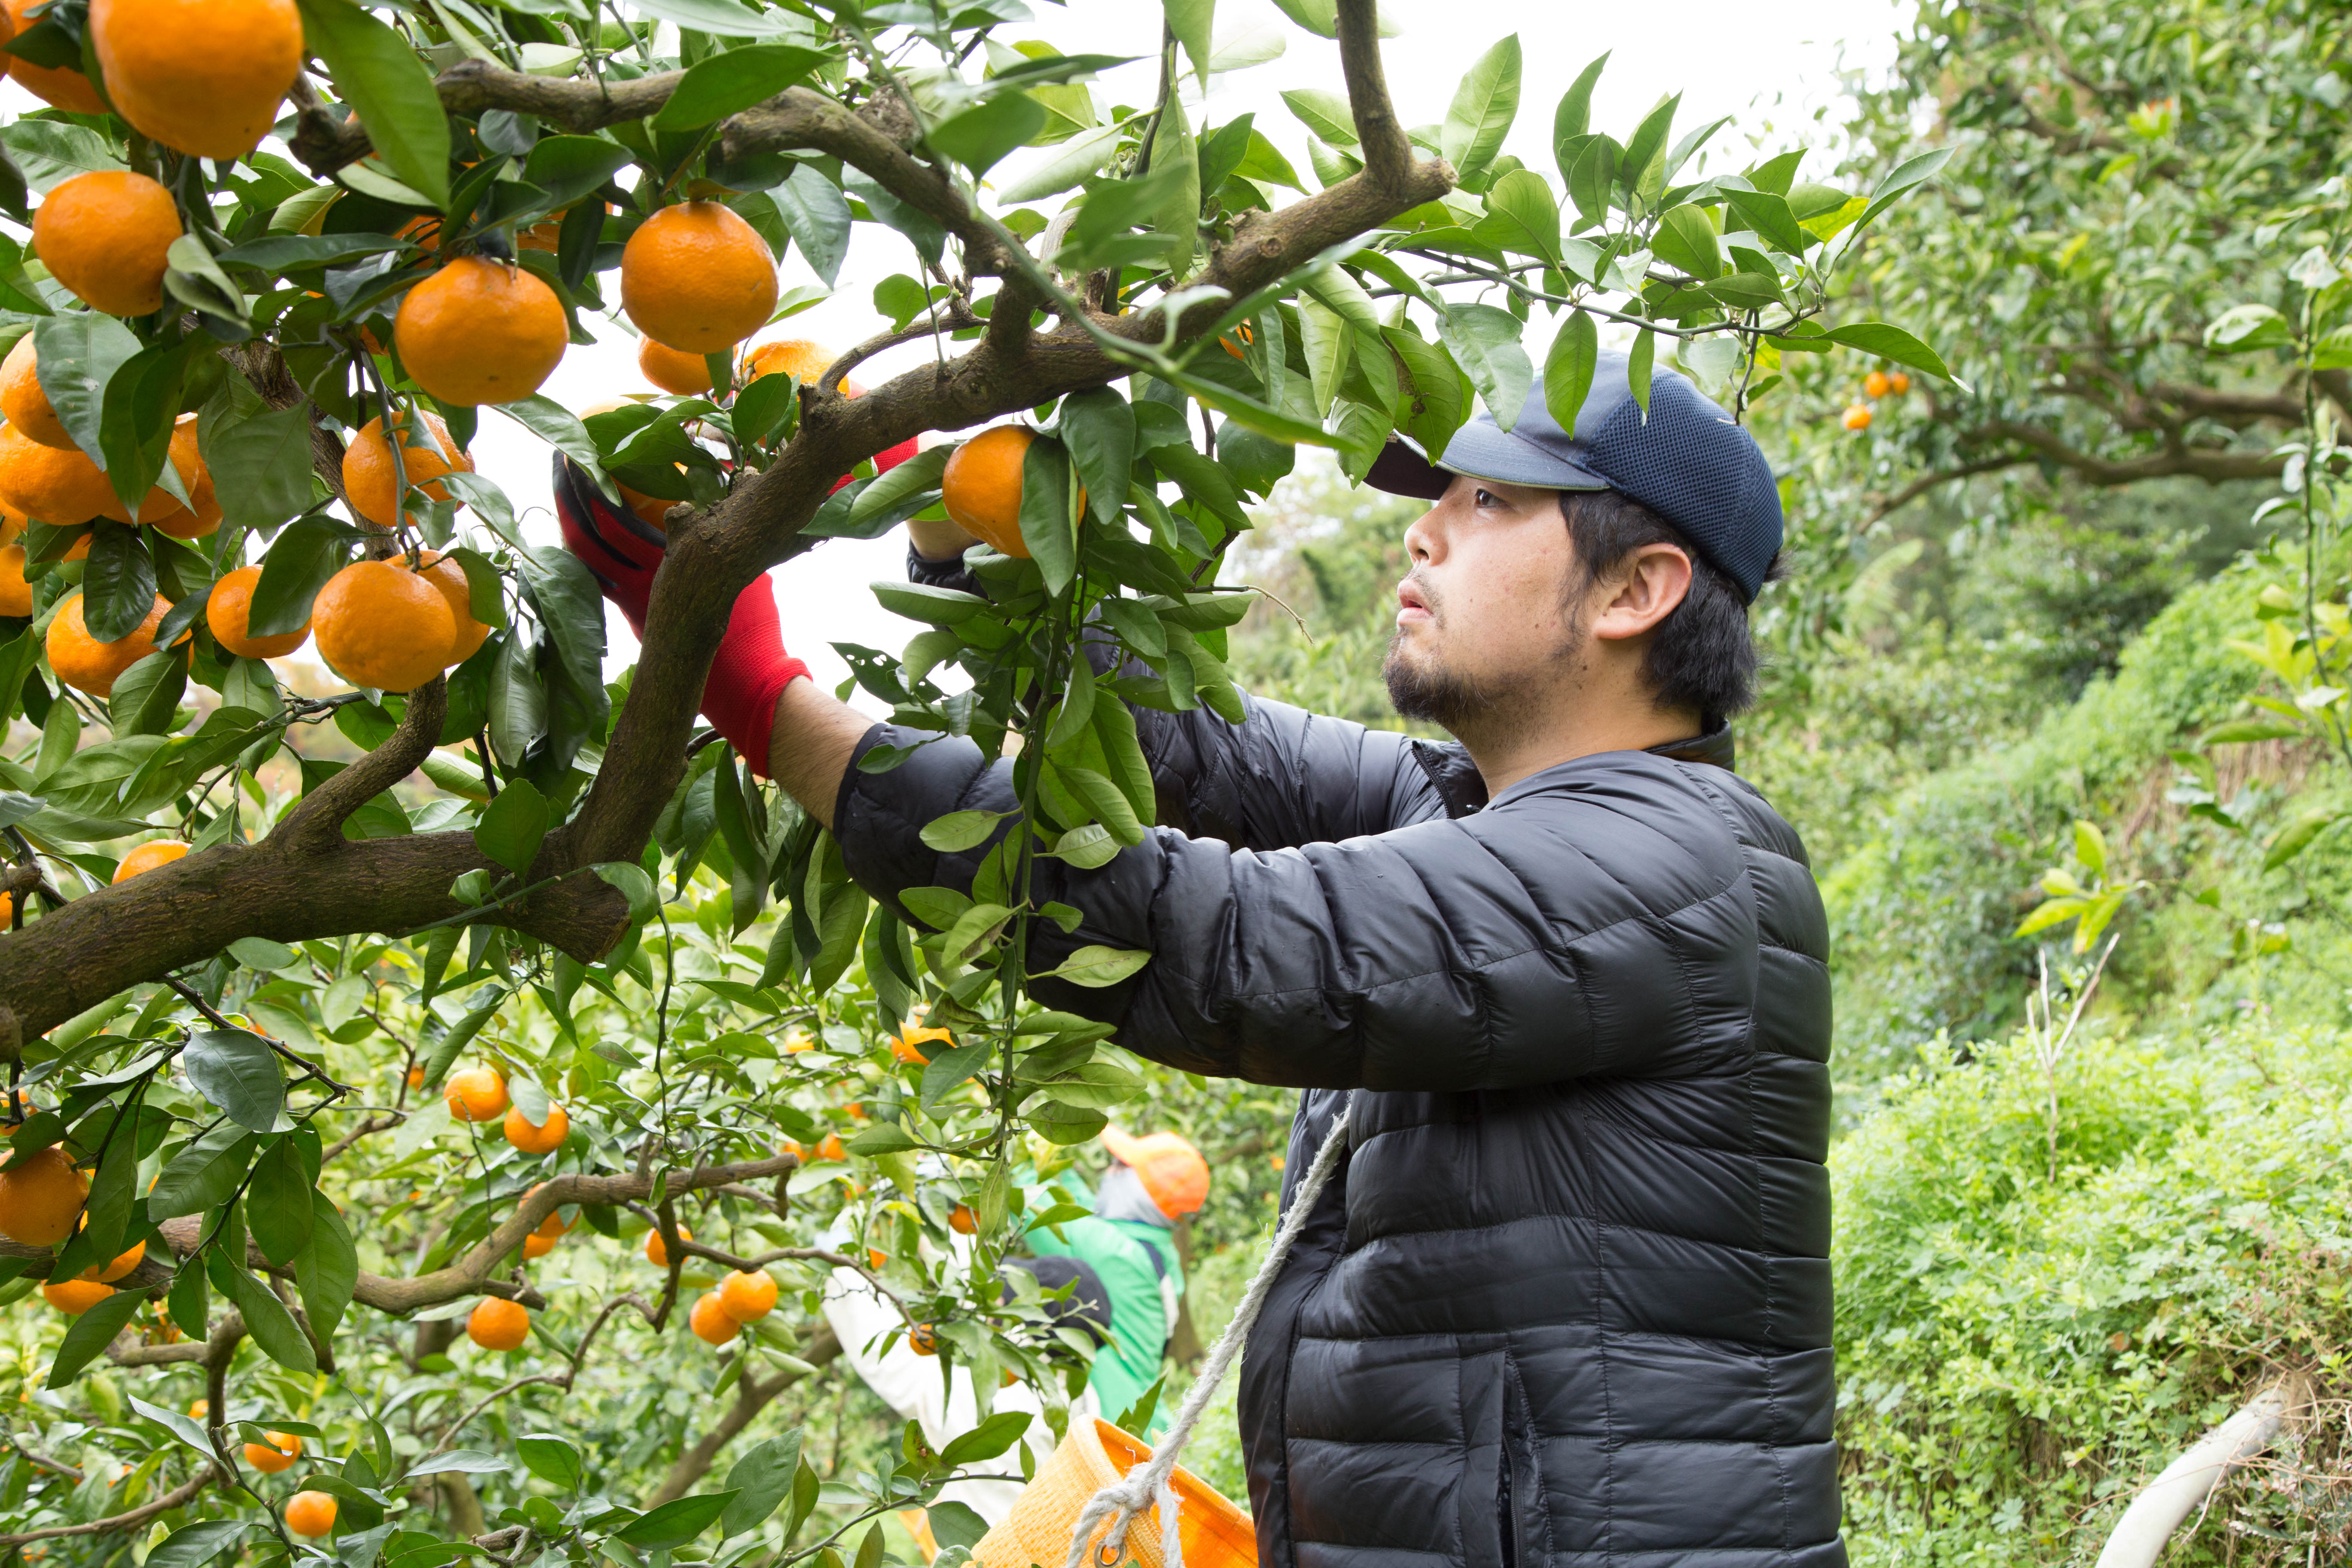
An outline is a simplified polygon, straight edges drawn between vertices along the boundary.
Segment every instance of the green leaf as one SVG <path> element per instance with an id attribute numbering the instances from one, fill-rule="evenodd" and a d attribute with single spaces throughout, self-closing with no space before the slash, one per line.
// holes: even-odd
<path id="1" fill-rule="evenodd" d="M 1509 234 L 1498 236 L 1507 248 L 1536 255 L 1557 266 L 1560 259 L 1560 229 L 1558 205 L 1547 183 L 1531 170 L 1522 168 L 1508 172 L 1496 180 L 1486 196 L 1491 222 L 1499 229 L 1508 225 Z M 1482 238 L 1488 225 L 1481 223 Z"/>
<path id="2" fill-rule="evenodd" d="M 422 1459 L 406 1472 L 406 1479 L 412 1480 L 425 1477 L 446 1473 L 472 1475 L 507 1473 L 511 1471 L 512 1467 L 494 1455 L 476 1450 L 456 1449 Z"/>
<path id="3" fill-rule="evenodd" d="M 1045 126 L 1047 116 L 1045 107 L 1026 92 L 1009 89 L 956 114 L 932 128 L 928 140 L 933 149 L 982 176 L 1013 150 L 1029 142 Z"/>
<path id="4" fill-rule="evenodd" d="M 38 321 L 33 332 L 39 385 L 69 435 L 85 453 L 101 454 L 105 441 L 104 407 L 106 387 L 118 370 L 141 352 L 141 342 L 120 320 L 93 311 L 76 311 Z M 41 520 L 62 524 L 79 523 L 80 517 Z"/>
<path id="5" fill-rule="evenodd" d="M 499 411 L 593 473 L 601 468 L 596 447 L 578 416 L 569 409 L 542 394 L 493 405 Z"/>
<path id="6" fill-rule="evenodd" d="M 1631 394 L 1647 419 L 1655 346 L 1655 333 L 1651 328 L 1643 327 L 1638 333 L 1628 356 L 1628 378 Z"/>
<path id="7" fill-rule="evenodd" d="M 251 1235 L 263 1254 L 272 1264 L 286 1265 L 311 1242 L 311 1183 L 291 1138 L 278 1138 L 256 1162 L 247 1189 L 247 1217 Z"/>
<path id="8" fill-rule="evenodd" d="M 1720 195 L 1742 221 L 1776 249 L 1791 256 L 1801 256 L 1811 242 L 1811 237 L 1801 225 L 1784 196 L 1760 191 L 1726 190 Z"/>
<path id="9" fill-rule="evenodd" d="M 720 1518 L 738 1494 L 729 1490 L 717 1493 L 680 1498 L 656 1507 L 614 1533 L 617 1539 L 646 1552 L 672 1549 L 692 1541 Z"/>
<path id="10" fill-rule="evenodd" d="M 630 0 L 631 8 L 644 15 L 675 23 L 679 26 L 725 37 L 763 37 L 795 34 L 807 26 L 807 23 L 787 9 L 754 11 L 725 0 Z"/>
<path id="11" fill-rule="evenodd" d="M 253 1526 L 249 1521 L 221 1520 L 193 1523 L 174 1531 L 149 1551 L 146 1560 L 149 1568 L 202 1568 L 242 1540 Z M 198 1450 L 210 1458 L 210 1447 L 205 1446 Z"/>
<path id="12" fill-rule="evenodd" d="M 1555 110 L 1553 134 L 1555 156 L 1565 184 L 1573 184 L 1573 170 L 1567 144 L 1589 131 L 1591 96 L 1611 55 L 1607 51 L 1590 63 L 1565 92 Z"/>
<path id="13" fill-rule="evenodd" d="M 1140 971 L 1152 956 L 1148 951 L 1118 950 L 1101 945 L 1089 945 L 1076 950 L 1060 966 L 1036 978 L 1057 978 L 1073 984 L 1091 988 L 1100 988 L 1117 984 Z"/>
<path id="14" fill-rule="evenodd" d="M 2328 828 L 2344 818 L 2346 813 L 2339 808 L 2322 807 L 2305 812 L 2286 826 L 2274 837 L 2265 852 L 2263 867 L 2264 872 L 2274 869 L 2297 857 Z"/>
<path id="15" fill-rule="evenodd" d="M 1904 330 L 1881 322 L 1861 322 L 1832 328 L 1826 335 L 1834 342 L 1924 371 L 1948 382 L 1955 379 L 1936 352 Z"/>
<path id="16" fill-rule="evenodd" d="M 1439 321 L 1441 337 L 1457 363 L 1466 372 L 1486 406 L 1505 431 L 1513 427 L 1526 402 L 1534 379 L 1533 367 L 1520 341 L 1523 325 L 1508 312 L 1491 305 L 1449 303 Z"/>
<path id="17" fill-rule="evenodd" d="M 1630 189 L 1637 191 L 1643 183 L 1652 163 L 1662 158 L 1674 119 L 1680 104 L 1680 93 L 1660 100 L 1637 128 L 1616 163 L 1616 179 Z"/>
<path id="18" fill-rule="evenodd" d="M 337 98 L 354 110 L 379 153 L 399 178 L 444 211 L 449 205 L 450 142 L 447 120 L 430 71 L 414 46 L 383 21 L 346 0 L 298 0 L 303 19 L 305 46 L 326 64 Z"/>
<path id="19" fill-rule="evenodd" d="M 1097 696 L 1092 667 L 1081 657 L 1073 661 L 1062 699 L 1056 707 L 1047 732 L 1045 743 L 1049 753 L 1057 753 L 1089 732 L 1087 728 Z"/>
<path id="20" fill-rule="evenodd" d="M 224 1269 L 215 1271 L 215 1279 L 226 1274 L 227 1290 L 244 1317 L 247 1331 L 267 1356 L 301 1375 L 308 1376 L 317 1372 L 316 1357 L 310 1342 L 274 1292 L 241 1266 L 230 1261 Z"/>
<path id="21" fill-rule="evenodd" d="M 1215 0 L 1163 0 L 1164 17 L 1169 32 L 1178 40 L 1192 65 L 1203 91 L 1208 88 L 1213 53 L 1213 27 Z"/>
<path id="22" fill-rule="evenodd" d="M 310 1247 L 295 1259 L 296 1279 L 312 1328 L 322 1339 L 331 1338 L 354 1293 L 359 1268 L 354 1239 L 341 1214 L 324 1194 L 313 1189 L 309 1195 L 312 1213 Z"/>
<path id="23" fill-rule="evenodd" d="M 1950 160 L 1956 150 L 1950 146 L 1943 146 L 1915 155 L 1897 166 L 1884 179 L 1873 193 L 1871 200 L 1856 224 L 1865 224 L 1906 192 L 1930 178 Z"/>
<path id="24" fill-rule="evenodd" d="M 950 1441 L 940 1454 L 942 1467 L 953 1468 L 993 1458 L 1010 1450 L 1030 1426 L 1034 1416 L 1028 1411 L 1004 1411 L 994 1414 L 973 1428 Z"/>
<path id="25" fill-rule="evenodd" d="M 1039 1135 L 1056 1146 L 1070 1146 L 1088 1142 L 1097 1137 L 1108 1123 L 1108 1117 L 1101 1110 L 1070 1106 L 1050 1099 L 1033 1103 L 1024 1112 L 1024 1119 Z"/>
<path id="26" fill-rule="evenodd" d="M 1446 114 L 1440 138 L 1441 154 L 1454 166 L 1458 177 L 1474 178 L 1494 162 L 1516 116 L 1521 91 L 1521 48 L 1515 33 L 1500 40 L 1474 64 L 1460 84 Z"/>
<path id="27" fill-rule="evenodd" d="M 2300 737 L 2304 732 L 2302 726 L 2282 719 L 2252 717 L 2225 721 L 2204 731 L 2196 742 L 2199 750 L 2219 744 L 2241 743 Z"/>
<path id="28" fill-rule="evenodd" d="M 688 68 L 666 103 L 647 122 L 656 131 L 682 131 L 697 129 L 747 109 L 804 79 L 810 73 L 834 57 L 827 52 L 791 44 L 739 46 L 710 55 Z"/>
<path id="29" fill-rule="evenodd" d="M 849 512 L 851 523 L 860 526 L 938 490 L 947 464 L 956 448 L 941 446 L 923 450 L 880 475 L 861 489 Z M 902 521 L 910 511 L 900 511 L 892 521 Z"/>
<path id="30" fill-rule="evenodd" d="M 306 408 L 300 405 L 280 411 L 260 411 L 240 418 L 226 414 L 226 403 L 208 405 L 198 422 L 199 450 L 214 479 L 216 497 L 227 526 L 253 530 L 271 530 L 299 515 L 312 504 L 311 438 Z M 259 635 L 263 625 L 257 619 L 253 628 Z"/>
<path id="31" fill-rule="evenodd" d="M 484 811 L 474 834 L 475 842 L 485 856 L 521 876 L 527 876 L 551 823 L 548 800 L 526 779 L 511 779 Z"/>
<path id="32" fill-rule="evenodd" d="M 156 584 L 152 560 L 142 531 L 107 520 L 95 520 L 85 569 L 83 618 L 89 636 L 101 642 L 115 642 L 135 631 L 152 610 Z"/>
<path id="33" fill-rule="evenodd" d="M 920 831 L 920 841 L 929 847 L 943 853 L 956 853 L 972 848 L 984 842 L 994 832 L 996 824 L 1011 814 L 971 810 L 950 813 L 934 819 Z"/>
<path id="34" fill-rule="evenodd" d="M 1352 111 L 1346 99 L 1323 88 L 1303 88 L 1286 90 L 1280 95 L 1292 112 L 1316 137 L 1336 148 L 1351 148 L 1359 145 L 1359 137 L 1353 122 Z"/>
<path id="35" fill-rule="evenodd" d="M 519 573 L 541 622 L 552 638 L 567 672 L 580 689 L 604 699 L 603 663 L 606 647 L 603 601 L 596 582 L 585 564 L 559 545 L 529 547 L 515 553 Z"/>
<path id="36" fill-rule="evenodd" d="M 597 862 L 589 868 L 599 879 L 621 891 L 628 902 L 632 921 L 641 921 L 651 917 L 658 906 L 657 889 L 652 878 L 642 867 L 633 861 Z"/>
<path id="37" fill-rule="evenodd" d="M 205 1212 L 226 1201 L 245 1174 L 255 1146 L 255 1136 L 232 1121 L 211 1129 L 167 1162 L 148 1195 L 147 1211 L 150 1219 L 156 1222 L 184 1215 Z"/>
<path id="38" fill-rule="evenodd" d="M 102 1353 L 147 1301 L 146 1292 L 117 1289 L 75 1318 L 56 1354 L 45 1387 L 54 1390 L 69 1385 L 82 1369 Z"/>
<path id="39" fill-rule="evenodd" d="M 841 187 L 808 163 L 796 165 L 789 178 L 770 193 L 793 242 L 817 276 L 829 287 L 835 283 L 848 247 L 853 217 Z"/>
<path id="40" fill-rule="evenodd" d="M 327 581 L 344 565 L 356 530 L 323 513 L 295 520 L 283 528 L 270 546 L 249 607 L 248 630 L 254 636 L 290 634 L 308 625 L 315 598 Z"/>
<path id="41" fill-rule="evenodd" d="M 1117 521 L 1125 501 L 1135 453 L 1136 427 L 1129 404 L 1108 387 L 1096 387 L 1069 395 L 1061 402 L 1058 427 L 1087 492 L 1088 510 L 1107 527 Z"/>
<path id="42" fill-rule="evenodd" d="M 1725 270 L 1718 238 L 1704 210 L 1694 205 L 1683 205 L 1664 214 L 1653 237 L 1653 251 L 1659 258 L 1692 278 L 1706 281 L 1718 276 Z"/>
<path id="43" fill-rule="evenodd" d="M 272 1131 L 285 1107 L 285 1088 L 278 1059 L 267 1041 L 248 1030 L 210 1030 L 194 1036 L 181 1056 L 181 1065 L 191 1085 L 206 1100 L 241 1126 L 259 1134 Z"/>
<path id="44" fill-rule="evenodd" d="M 1591 389 L 1599 352 L 1597 326 L 1588 312 L 1575 310 L 1562 325 L 1547 357 L 1543 382 L 1547 410 L 1563 430 L 1574 434 L 1577 416 Z"/>
<path id="45" fill-rule="evenodd" d="M 1029 203 L 1070 188 L 1100 171 L 1118 146 L 1123 128 L 1116 123 L 1091 128 L 1059 144 L 1054 154 L 999 189 L 996 194 L 998 204 L 1009 206 Z"/>
<path id="46" fill-rule="evenodd" d="M 1071 512 L 1070 466 L 1066 450 L 1057 440 L 1041 437 L 1030 441 L 1023 460 L 1023 489 L 1019 519 L 1022 535 L 1042 575 L 1048 594 L 1059 595 L 1069 585 L 1076 567 L 1076 537 Z"/>
<path id="47" fill-rule="evenodd" d="M 577 1444 L 560 1435 L 541 1433 L 520 1436 L 514 1440 L 518 1455 L 528 1470 L 565 1492 L 577 1491 L 584 1474 L 584 1458 Z"/>

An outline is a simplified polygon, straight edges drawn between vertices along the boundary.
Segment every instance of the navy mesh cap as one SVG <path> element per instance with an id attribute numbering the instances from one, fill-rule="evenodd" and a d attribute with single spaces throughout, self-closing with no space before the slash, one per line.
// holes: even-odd
<path id="1" fill-rule="evenodd" d="M 1633 397 L 1623 353 L 1603 353 L 1573 433 L 1563 431 L 1547 410 L 1539 374 L 1513 429 L 1506 433 L 1484 410 L 1456 432 L 1434 464 L 1407 442 L 1394 439 L 1375 463 L 1366 482 L 1391 493 L 1435 500 L 1456 474 L 1532 487 L 1573 490 L 1615 489 L 1649 508 L 1677 528 L 1706 560 L 1731 577 L 1752 603 L 1782 542 L 1784 521 L 1774 475 L 1752 437 L 1681 374 L 1661 369 L 1653 375 L 1647 419 Z"/>

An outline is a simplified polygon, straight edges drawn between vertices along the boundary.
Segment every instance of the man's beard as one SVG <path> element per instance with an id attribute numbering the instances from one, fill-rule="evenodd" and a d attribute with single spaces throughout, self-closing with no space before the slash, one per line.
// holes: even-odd
<path id="1" fill-rule="evenodd" d="M 1533 695 L 1538 686 L 1548 684 L 1534 668 L 1484 681 L 1445 668 L 1433 658 L 1417 663 L 1407 658 L 1405 633 L 1402 627 L 1391 637 L 1381 673 L 1393 708 L 1401 717 L 1431 722 L 1464 742 L 1499 742 L 1535 721 Z M 1416 583 L 1432 617 L 1432 630 L 1442 629 L 1444 612 L 1434 592 L 1425 580 Z M 1556 657 L 1568 658 L 1583 638 L 1580 618 L 1566 626 Z"/>

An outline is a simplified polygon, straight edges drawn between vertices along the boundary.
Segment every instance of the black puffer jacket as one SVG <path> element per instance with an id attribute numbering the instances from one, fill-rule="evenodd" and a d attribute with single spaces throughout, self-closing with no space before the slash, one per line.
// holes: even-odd
<path id="1" fill-rule="evenodd" d="M 1346 1089 L 1357 1087 L 1348 1158 L 1319 1203 L 1250 1342 L 1239 1401 L 1263 1561 L 1273 1568 L 1427 1568 L 1427 1564 L 1703 1564 L 1717 1568 L 1840 1564 L 1828 1254 L 1829 995 L 1824 916 L 1796 834 L 1728 768 L 1727 732 L 1669 753 L 1606 752 L 1550 768 L 1488 800 L 1462 751 L 1251 700 L 1246 724 L 1139 711 L 1167 819 L 1176 822 L 1090 874 L 1041 861 L 1039 892 L 1085 914 L 1069 942 L 1152 950 L 1154 962 L 1115 991 L 1063 990 L 1049 1000 L 1120 1025 L 1119 1044 L 1172 1067 L 1306 1088 L 1287 1167 L 1303 1172 Z M 980 853 L 934 855 L 916 834 L 949 810 L 1013 806 L 1009 764 L 985 767 L 969 742 L 936 742 L 890 773 L 845 775 L 835 826 L 851 872 L 878 897 L 917 885 L 968 886 Z M 863 745 L 918 738 L 878 725 Z"/>

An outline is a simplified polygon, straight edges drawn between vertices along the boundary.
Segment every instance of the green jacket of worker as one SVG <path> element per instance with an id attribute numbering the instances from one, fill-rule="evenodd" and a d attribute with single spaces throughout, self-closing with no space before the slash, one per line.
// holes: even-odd
<path id="1" fill-rule="evenodd" d="M 1198 1208 L 1207 1191 L 1207 1164 L 1189 1142 L 1170 1132 L 1136 1140 L 1109 1129 L 1103 1136 L 1115 1159 L 1091 1199 L 1072 1172 L 1029 1195 L 1032 1214 L 1066 1200 L 1092 1207 L 1091 1216 L 1066 1221 L 1054 1229 L 1036 1227 L 1026 1238 L 1032 1253 L 1076 1258 L 1095 1269 L 1111 1303 L 1110 1340 L 1096 1352 L 1089 1384 L 1102 1416 L 1116 1423 L 1159 1380 L 1185 1288 L 1185 1276 L 1171 1230 L 1177 1217 Z M 1162 1400 L 1141 1436 L 1155 1437 L 1165 1428 L 1173 1403 Z"/>

